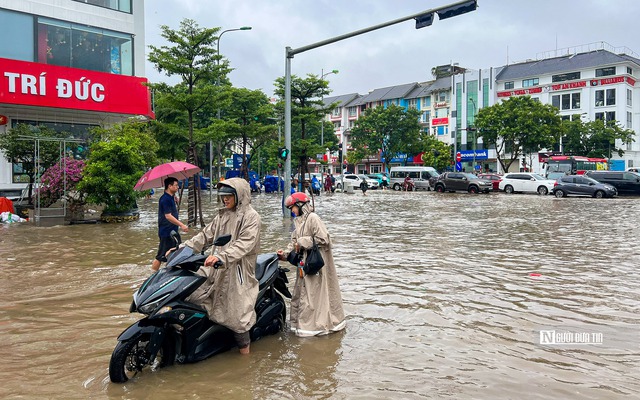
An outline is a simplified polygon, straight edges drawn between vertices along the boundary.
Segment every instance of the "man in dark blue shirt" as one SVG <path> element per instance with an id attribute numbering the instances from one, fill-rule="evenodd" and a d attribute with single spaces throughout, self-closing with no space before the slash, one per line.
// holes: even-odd
<path id="1" fill-rule="evenodd" d="M 178 228 L 182 228 L 183 232 L 188 232 L 188 227 L 178 220 L 178 211 L 176 206 L 175 197 L 179 187 L 177 178 L 169 177 L 164 180 L 165 191 L 159 200 L 158 215 L 158 235 L 160 241 L 158 251 L 151 267 L 153 271 L 157 271 L 162 262 L 166 261 L 166 256 L 167 251 L 177 246 L 170 235 L 172 230 L 178 232 Z"/>

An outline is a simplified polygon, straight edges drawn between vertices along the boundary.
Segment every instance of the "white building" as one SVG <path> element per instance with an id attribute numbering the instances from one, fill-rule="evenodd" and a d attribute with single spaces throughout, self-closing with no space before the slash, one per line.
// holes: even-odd
<path id="1" fill-rule="evenodd" d="M 145 79 L 144 0 L 0 0 L 0 124 L 0 135 L 19 123 L 47 126 L 61 132 L 68 132 L 76 138 L 82 138 L 90 127 L 116 123 L 133 116 L 141 118 L 153 118 L 150 95 Z M 19 163 L 13 164 L 0 155 L 0 196 L 21 191 L 28 179 Z"/>

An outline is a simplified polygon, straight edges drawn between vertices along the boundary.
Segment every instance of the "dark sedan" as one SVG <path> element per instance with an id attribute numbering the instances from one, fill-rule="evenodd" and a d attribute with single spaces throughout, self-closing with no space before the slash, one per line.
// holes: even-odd
<path id="1" fill-rule="evenodd" d="M 558 178 L 554 187 L 551 192 L 558 198 L 564 197 L 569 195 L 580 196 L 587 196 L 599 198 L 608 197 L 613 197 L 617 196 L 617 191 L 615 187 L 611 185 L 601 183 L 587 176 L 581 175 L 568 175 Z"/>

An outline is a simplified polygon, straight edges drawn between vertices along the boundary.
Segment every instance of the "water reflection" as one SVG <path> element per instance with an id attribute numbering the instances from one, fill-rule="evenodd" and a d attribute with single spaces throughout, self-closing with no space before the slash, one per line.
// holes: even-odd
<path id="1" fill-rule="evenodd" d="M 348 324 L 344 333 L 313 339 L 301 339 L 285 333 L 255 342 L 248 358 L 231 351 L 194 365 L 176 366 L 117 386 L 108 382 L 108 361 L 119 333 L 140 317 L 127 313 L 132 293 L 146 277 L 157 246 L 154 201 L 142 202 L 142 220 L 129 224 L 37 228 L 27 224 L 0 225 L 0 334 L 5 345 L 0 348 L 0 398 L 188 398 L 202 399 L 399 398 L 529 398 L 534 399 L 633 398 L 640 388 L 638 359 L 639 285 L 636 272 L 640 259 L 633 239 L 640 235 L 637 219 L 639 199 L 558 199 L 531 195 L 402 193 L 371 191 L 366 195 L 328 194 L 316 199 L 318 210 L 333 236 Z M 254 197 L 254 206 L 263 218 L 262 247 L 265 253 L 287 245 L 291 222 L 280 217 L 280 199 L 263 193 Z M 602 329 L 605 339 L 604 346 L 563 347 L 540 346 L 535 332 L 541 328 Z"/>

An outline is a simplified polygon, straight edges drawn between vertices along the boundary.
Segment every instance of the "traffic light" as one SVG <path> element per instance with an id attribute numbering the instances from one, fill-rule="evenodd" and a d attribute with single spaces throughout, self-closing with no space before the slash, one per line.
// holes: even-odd
<path id="1" fill-rule="evenodd" d="M 285 148 L 279 148 L 278 151 L 278 157 L 282 159 L 282 160 L 286 160 L 288 156 L 289 152 L 289 150 Z"/>

